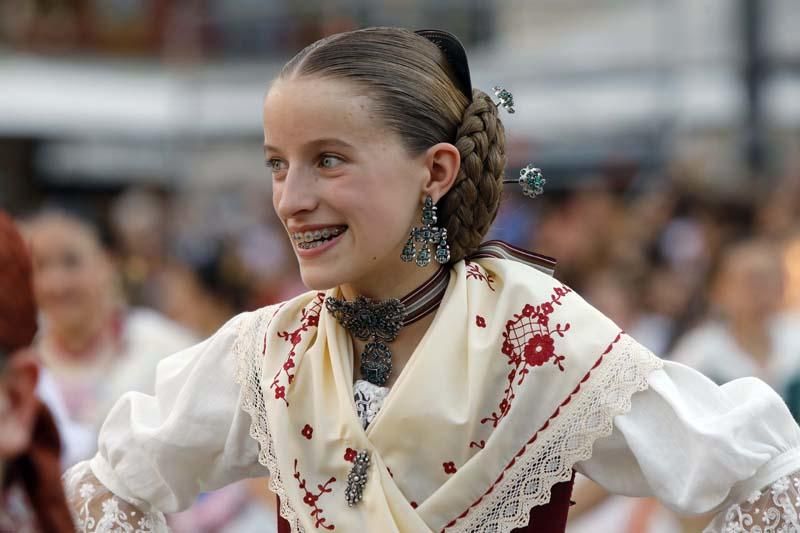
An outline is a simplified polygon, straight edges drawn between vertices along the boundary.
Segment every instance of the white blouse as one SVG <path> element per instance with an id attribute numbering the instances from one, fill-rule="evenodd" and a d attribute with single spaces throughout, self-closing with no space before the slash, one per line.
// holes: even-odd
<path id="1" fill-rule="evenodd" d="M 755 378 L 740 379 L 719 387 L 694 369 L 666 360 L 662 368 L 649 375 L 649 388 L 632 396 L 630 412 L 615 417 L 612 435 L 596 440 L 591 459 L 576 464 L 574 468 L 614 493 L 633 496 L 654 496 L 677 512 L 688 514 L 721 511 L 708 531 L 762 531 L 754 527 L 781 524 L 788 531 L 800 531 L 798 517 L 800 476 L 791 477 L 800 470 L 800 430 L 777 393 Z M 164 531 L 163 515 L 189 507 L 198 493 L 213 490 L 240 479 L 270 475 L 258 460 L 259 446 L 249 434 L 250 418 L 240 407 L 241 391 L 236 382 L 236 360 L 231 351 L 242 315 L 237 316 L 206 341 L 167 358 L 159 365 L 155 396 L 129 392 L 115 405 L 100 432 L 98 455 L 66 472 L 65 481 L 80 531 L 103 531 L 124 524 L 139 531 Z"/>

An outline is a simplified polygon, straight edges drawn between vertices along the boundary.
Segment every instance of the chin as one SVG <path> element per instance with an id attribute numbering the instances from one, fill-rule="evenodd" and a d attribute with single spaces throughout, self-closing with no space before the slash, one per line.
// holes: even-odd
<path id="1" fill-rule="evenodd" d="M 322 291 L 330 289 L 339 285 L 345 282 L 345 276 L 337 275 L 337 269 L 323 266 L 325 265 L 303 266 L 301 263 L 300 270 L 300 275 L 303 283 L 308 289 Z"/>

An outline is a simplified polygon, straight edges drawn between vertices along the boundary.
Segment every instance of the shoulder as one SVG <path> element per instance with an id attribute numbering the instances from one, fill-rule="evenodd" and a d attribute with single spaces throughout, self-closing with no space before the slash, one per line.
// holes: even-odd
<path id="1" fill-rule="evenodd" d="M 194 344 L 198 340 L 196 336 L 186 328 L 154 310 L 136 307 L 129 309 L 125 316 L 124 331 L 125 337 L 134 342 L 139 342 L 145 339 L 167 345 L 173 346 L 177 349 Z"/>

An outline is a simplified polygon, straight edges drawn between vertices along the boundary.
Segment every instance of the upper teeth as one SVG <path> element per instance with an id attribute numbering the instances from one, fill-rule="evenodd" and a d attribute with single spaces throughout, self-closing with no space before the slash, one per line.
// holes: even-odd
<path id="1" fill-rule="evenodd" d="M 326 238 L 339 235 L 343 230 L 338 227 L 327 227 L 321 230 L 301 232 L 296 232 L 291 235 L 293 239 L 298 242 L 305 242 L 307 243 Z"/>

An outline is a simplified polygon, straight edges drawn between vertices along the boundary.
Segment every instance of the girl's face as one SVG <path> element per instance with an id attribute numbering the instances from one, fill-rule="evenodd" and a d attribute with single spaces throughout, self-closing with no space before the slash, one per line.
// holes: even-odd
<path id="1" fill-rule="evenodd" d="M 266 96 L 263 112 L 265 155 L 273 182 L 273 205 L 293 244 L 304 283 L 312 289 L 324 289 L 343 284 L 357 285 L 374 283 L 388 276 L 396 276 L 413 264 L 402 263 L 400 256 L 410 229 L 417 221 L 428 171 L 424 155 L 411 156 L 398 136 L 383 125 L 373 112 L 370 98 L 360 95 L 354 86 L 343 81 L 315 78 L 278 80 Z"/>

